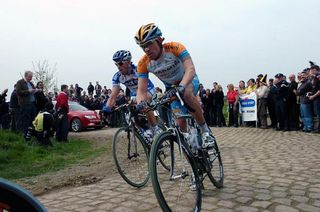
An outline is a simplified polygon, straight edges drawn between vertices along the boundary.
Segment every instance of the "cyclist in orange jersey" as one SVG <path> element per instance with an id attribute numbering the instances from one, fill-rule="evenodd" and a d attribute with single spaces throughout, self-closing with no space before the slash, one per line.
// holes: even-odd
<path id="1" fill-rule="evenodd" d="M 184 100 L 188 106 L 189 111 L 200 127 L 203 142 L 202 147 L 204 148 L 213 147 L 215 140 L 208 127 L 205 121 L 200 104 L 196 97 L 200 82 L 196 73 L 194 64 L 190 55 L 183 44 L 176 42 L 163 43 L 164 39 L 161 31 L 155 24 L 151 23 L 146 25 L 141 26 L 135 36 L 135 41 L 143 50 L 146 54 L 139 60 L 137 71 L 138 75 L 138 79 L 137 102 L 139 103 L 147 100 L 147 89 L 149 73 L 155 74 L 165 85 L 166 89 L 176 85 L 180 95 Z M 187 108 L 182 106 L 179 101 L 174 101 L 171 105 L 172 111 L 179 111 L 182 113 L 187 113 Z M 180 125 L 183 131 L 183 122 L 179 121 Z M 167 94 L 169 97 L 175 94 Z"/>

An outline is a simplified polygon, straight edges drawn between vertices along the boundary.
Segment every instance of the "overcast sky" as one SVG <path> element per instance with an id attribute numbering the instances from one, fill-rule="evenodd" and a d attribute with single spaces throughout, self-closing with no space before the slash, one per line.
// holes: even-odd
<path id="1" fill-rule="evenodd" d="M 86 89 L 89 81 L 98 81 L 103 85 L 111 86 L 111 78 L 117 70 L 112 60 L 113 53 L 120 49 L 129 49 L 133 55 L 133 63 L 137 63 L 143 52 L 135 43 L 133 38 L 140 25 L 152 22 L 156 23 L 162 31 L 166 41 L 178 41 L 184 44 L 192 57 L 200 80 L 206 88 L 211 88 L 212 82 L 216 81 L 223 85 L 224 92 L 228 83 L 238 84 L 239 80 L 247 80 L 262 73 L 273 77 L 276 73 L 281 72 L 285 74 L 296 73 L 307 66 L 310 59 L 320 64 L 320 29 L 319 25 L 320 15 L 320 0 L 208 0 L 202 1 L 158 0 L 125 0 L 121 1 L 97 0 L 20 0 L 0 0 L 0 56 L 1 82 L 0 91 L 8 87 L 11 93 L 14 84 L 25 71 L 32 68 L 32 61 L 47 60 L 52 67 L 56 64 L 58 84 L 77 84 Z M 154 80 L 155 84 L 162 87 L 159 81 Z"/>

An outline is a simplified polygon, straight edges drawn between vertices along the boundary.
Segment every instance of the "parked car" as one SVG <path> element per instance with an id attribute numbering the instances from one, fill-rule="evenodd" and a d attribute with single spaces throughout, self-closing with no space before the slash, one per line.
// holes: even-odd
<path id="1" fill-rule="evenodd" d="M 91 110 L 90 110 L 76 102 L 69 101 L 69 105 L 68 122 L 70 130 L 75 131 L 73 132 L 78 132 L 84 129 L 89 128 L 101 129 L 104 126 L 101 121 L 99 113 L 95 111 Z"/>

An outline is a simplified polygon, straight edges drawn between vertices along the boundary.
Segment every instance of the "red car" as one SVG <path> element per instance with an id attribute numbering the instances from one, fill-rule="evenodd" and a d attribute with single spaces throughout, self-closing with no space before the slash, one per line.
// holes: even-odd
<path id="1" fill-rule="evenodd" d="M 68 120 L 69 126 L 72 131 L 78 132 L 82 130 L 82 129 L 89 128 L 101 129 L 103 127 L 99 114 L 95 111 L 90 110 L 76 102 L 69 102 L 69 107 Z"/>
<path id="2" fill-rule="evenodd" d="M 68 103 L 69 105 L 68 122 L 70 130 L 75 131 L 73 132 L 78 132 L 84 129 L 89 128 L 101 129 L 104 125 L 103 126 L 98 112 L 91 110 L 90 110 L 76 102 L 69 101 Z M 54 105 L 57 102 L 53 102 Z"/>

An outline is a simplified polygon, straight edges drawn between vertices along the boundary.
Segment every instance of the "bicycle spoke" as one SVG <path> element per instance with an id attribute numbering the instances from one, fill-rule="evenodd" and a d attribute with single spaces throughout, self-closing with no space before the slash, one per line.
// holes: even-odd
<path id="1" fill-rule="evenodd" d="M 125 130 L 125 128 L 121 128 L 115 135 L 113 142 L 113 148 L 114 158 L 119 172 L 126 182 L 133 186 L 138 187 L 145 185 L 148 180 L 149 176 L 148 167 L 148 156 L 146 148 L 141 142 L 139 137 L 131 131 Z"/>

